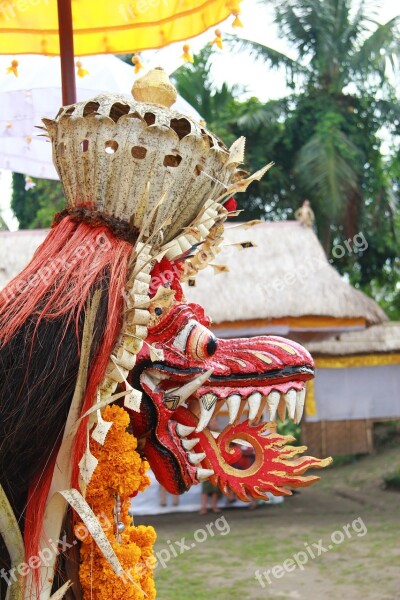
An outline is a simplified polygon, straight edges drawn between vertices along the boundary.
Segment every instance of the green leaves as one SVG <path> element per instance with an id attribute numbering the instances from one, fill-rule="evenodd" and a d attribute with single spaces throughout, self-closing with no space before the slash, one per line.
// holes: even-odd
<path id="1" fill-rule="evenodd" d="M 382 25 L 377 24 L 375 31 L 357 48 L 351 56 L 349 63 L 349 70 L 356 75 L 361 77 L 359 84 L 366 83 L 365 78 L 369 76 L 376 77 L 380 85 L 386 81 L 386 74 L 388 63 L 396 70 L 396 62 L 400 57 L 400 17 L 396 17 Z"/>
<path id="2" fill-rule="evenodd" d="M 355 197 L 361 195 L 360 184 L 360 174 L 357 167 L 357 161 L 360 153 L 356 147 L 340 129 L 342 118 L 336 113 L 327 113 L 317 125 L 315 134 L 302 146 L 297 154 L 295 162 L 295 172 L 306 193 L 316 199 L 320 211 L 329 222 L 340 222 L 346 209 L 346 203 Z"/>
<path id="3" fill-rule="evenodd" d="M 15 215 L 19 222 L 20 229 L 27 229 L 46 228 L 50 226 L 53 220 L 55 213 L 60 211 L 64 208 L 65 200 L 60 182 L 43 179 L 35 179 L 35 187 L 29 190 L 25 190 L 25 177 L 21 174 L 13 173 L 12 185 L 13 189 L 11 203 L 11 207 Z"/>

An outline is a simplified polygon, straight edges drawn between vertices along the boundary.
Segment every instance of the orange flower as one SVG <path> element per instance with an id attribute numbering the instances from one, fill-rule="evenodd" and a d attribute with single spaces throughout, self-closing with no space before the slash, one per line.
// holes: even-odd
<path id="1" fill-rule="evenodd" d="M 220 29 L 216 29 L 214 33 L 215 33 L 215 38 L 211 43 L 210 41 L 210 45 L 217 45 L 218 48 L 221 49 L 223 48 L 222 35 L 222 33 Z"/>
<path id="2" fill-rule="evenodd" d="M 138 55 L 134 55 L 131 60 L 135 68 L 134 69 L 134 73 L 137 74 L 141 71 L 140 70 L 144 68 L 144 67 L 139 56 Z"/>
<path id="3" fill-rule="evenodd" d="M 190 47 L 188 44 L 184 44 L 183 47 L 183 53 L 181 56 L 182 59 L 186 62 L 188 62 L 193 63 L 194 61 L 193 57 L 190 53 Z"/>
<path id="4" fill-rule="evenodd" d="M 18 76 L 18 66 L 19 64 L 17 60 L 12 60 L 11 64 L 7 69 L 7 74 L 11 74 L 12 72 L 17 78 Z"/>
<path id="5" fill-rule="evenodd" d="M 77 61 L 76 63 L 77 71 L 77 75 L 82 78 L 87 75 L 90 74 L 88 73 L 90 72 L 83 68 L 81 61 Z"/>
<path id="6" fill-rule="evenodd" d="M 103 414 L 103 419 L 113 422 L 103 446 L 91 438 L 90 450 L 99 462 L 86 491 L 86 499 L 99 520 L 125 572 L 124 576 L 118 578 L 89 534 L 85 535 L 85 525 L 79 522 L 75 526 L 76 536 L 82 541 L 81 552 L 80 578 L 84 599 L 101 600 L 154 600 L 156 594 L 153 577 L 153 569 L 156 561 L 152 547 L 156 538 L 155 530 L 151 527 L 140 526 L 136 527 L 132 525 L 132 519 L 128 513 L 131 497 L 139 491 L 143 491 L 151 482 L 145 474 L 149 466 L 136 451 L 137 440 L 125 431 L 129 424 L 129 415 L 121 408 L 115 405 L 106 407 Z M 113 510 L 116 504 L 116 494 L 120 499 L 121 508 L 119 518 L 125 527 L 117 540 Z"/>

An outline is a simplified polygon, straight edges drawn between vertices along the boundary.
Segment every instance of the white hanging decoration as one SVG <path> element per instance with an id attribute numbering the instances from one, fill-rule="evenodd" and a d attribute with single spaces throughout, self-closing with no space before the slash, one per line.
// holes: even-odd
<path id="1" fill-rule="evenodd" d="M 113 424 L 113 421 L 105 421 L 102 417 L 100 409 L 97 412 L 97 422 L 96 426 L 93 430 L 91 435 L 93 439 L 99 443 L 99 444 L 104 445 L 107 435 L 109 431 Z"/>
<path id="2" fill-rule="evenodd" d="M 141 404 L 142 396 L 142 392 L 134 388 L 127 383 L 127 393 L 124 399 L 124 407 L 125 407 L 135 412 L 139 413 Z"/>
<path id="3" fill-rule="evenodd" d="M 87 447 L 79 463 L 79 468 L 81 477 L 84 483 L 88 485 L 97 466 L 99 460 L 95 456 L 91 454 L 90 450 L 89 441 L 89 432 L 87 432 Z"/>

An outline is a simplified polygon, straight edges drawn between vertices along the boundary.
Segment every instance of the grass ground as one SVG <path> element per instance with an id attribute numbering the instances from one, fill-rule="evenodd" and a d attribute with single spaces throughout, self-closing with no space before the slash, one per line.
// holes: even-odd
<path id="1" fill-rule="evenodd" d="M 145 517 L 134 521 L 154 525 L 159 533 L 155 549 L 164 565 L 159 564 L 156 570 L 156 583 L 160 600 L 260 600 L 271 598 L 289 598 L 301 600 L 400 600 L 400 492 L 383 491 L 381 484 L 383 475 L 400 465 L 400 448 L 394 448 L 377 455 L 365 458 L 353 464 L 324 471 L 317 484 L 288 499 L 281 505 L 265 505 L 254 511 L 243 509 L 227 509 L 220 515 L 179 514 Z M 254 576 L 259 569 L 261 584 Z"/>

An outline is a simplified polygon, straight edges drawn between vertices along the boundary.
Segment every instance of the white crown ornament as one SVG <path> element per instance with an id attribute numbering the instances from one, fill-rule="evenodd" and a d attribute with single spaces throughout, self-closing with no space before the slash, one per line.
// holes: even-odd
<path id="1" fill-rule="evenodd" d="M 97 213 L 110 225 L 114 224 L 119 234 L 135 244 L 136 239 L 161 247 L 167 245 L 167 258 L 173 258 L 206 240 L 214 223 L 224 221 L 228 213 L 223 206 L 223 199 L 236 191 L 242 191 L 254 178 L 259 179 L 268 167 L 246 180 L 240 180 L 242 172 L 237 167 L 243 160 L 245 138 L 240 138 L 229 150 L 218 138 L 194 120 L 169 108 L 176 100 L 176 91 L 163 70 L 158 67 L 134 82 L 132 90 L 133 101 L 122 95 L 102 94 L 90 100 L 61 108 L 55 119 L 42 119 L 52 144 L 54 163 L 63 186 L 67 202 L 66 213 L 74 214 Z"/>

